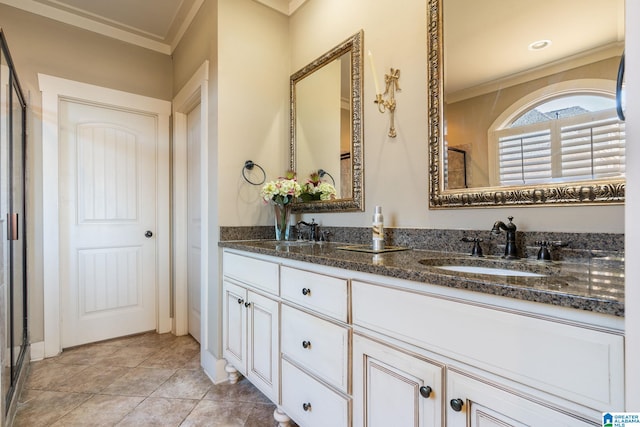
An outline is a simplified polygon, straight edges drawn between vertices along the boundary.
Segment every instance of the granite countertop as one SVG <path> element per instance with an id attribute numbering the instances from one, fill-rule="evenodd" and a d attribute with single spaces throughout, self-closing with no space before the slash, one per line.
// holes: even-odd
<path id="1" fill-rule="evenodd" d="M 549 304 L 624 317 L 624 259 L 617 257 L 593 257 L 585 260 L 544 262 L 533 259 L 505 260 L 494 256 L 479 258 L 459 253 L 411 249 L 407 250 L 386 252 L 378 254 L 340 249 L 350 245 L 345 243 L 318 243 L 278 242 L 271 240 L 251 240 L 247 241 L 222 241 L 218 246 L 316 264 L 424 283 Z M 503 276 L 447 271 L 437 266 L 458 265 L 488 267 L 522 271 L 545 275 L 540 277 Z"/>

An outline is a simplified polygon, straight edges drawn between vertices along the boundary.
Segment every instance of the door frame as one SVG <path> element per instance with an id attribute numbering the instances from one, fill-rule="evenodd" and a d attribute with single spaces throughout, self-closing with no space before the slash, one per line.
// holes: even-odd
<path id="1" fill-rule="evenodd" d="M 58 186 L 58 153 L 59 149 L 58 132 L 59 127 L 58 106 L 60 98 L 74 99 L 118 107 L 125 110 L 140 111 L 154 115 L 157 119 L 158 156 L 156 161 L 165 168 L 156 168 L 157 204 L 157 260 L 165 259 L 170 261 L 170 231 L 169 173 L 169 146 L 169 128 L 171 108 L 171 102 L 38 73 L 39 88 L 42 94 L 42 157 L 43 191 L 42 199 L 43 213 L 43 277 L 44 299 L 44 345 L 40 350 L 43 354 L 34 354 L 33 358 L 56 356 L 61 352 L 61 330 L 59 259 L 58 253 L 59 243 Z M 156 262 L 156 299 L 157 309 L 156 330 L 160 333 L 171 331 L 170 304 L 170 262 Z"/>
<path id="2" fill-rule="evenodd" d="M 187 285 L 188 269 L 188 257 L 187 228 L 188 224 L 187 199 L 188 174 L 187 167 L 187 115 L 199 102 L 201 110 L 200 131 L 200 169 L 201 243 L 200 277 L 201 285 L 201 330 L 200 334 L 201 362 L 206 372 L 213 373 L 214 378 L 221 368 L 208 349 L 218 344 L 209 342 L 209 325 L 208 318 L 217 314 L 208 312 L 207 303 L 209 296 L 209 246 L 210 218 L 209 213 L 209 152 L 208 148 L 209 138 L 209 105 L 208 101 L 209 81 L 209 61 L 205 60 L 179 92 L 173 100 L 173 132 L 172 169 L 173 249 L 174 269 L 173 273 L 174 293 L 174 317 L 173 332 L 177 335 L 184 335 L 188 333 L 188 289 Z"/>

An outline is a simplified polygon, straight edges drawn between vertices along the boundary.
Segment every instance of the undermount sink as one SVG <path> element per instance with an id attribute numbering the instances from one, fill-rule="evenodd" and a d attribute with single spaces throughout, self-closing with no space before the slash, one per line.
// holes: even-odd
<path id="1" fill-rule="evenodd" d="M 466 273 L 491 275 L 502 276 L 536 277 L 544 277 L 547 275 L 525 271 L 505 269 L 501 268 L 486 267 L 462 265 L 446 265 L 444 266 L 437 266 L 437 268 L 450 271 Z"/>
<path id="2" fill-rule="evenodd" d="M 544 263 L 531 262 L 524 260 L 507 260 L 503 258 L 491 257 L 461 257 L 439 258 L 433 258 L 424 259 L 417 261 L 422 265 L 456 273 L 478 274 L 483 275 L 510 277 L 521 277 L 538 278 L 557 275 L 559 270 L 550 263 Z"/>

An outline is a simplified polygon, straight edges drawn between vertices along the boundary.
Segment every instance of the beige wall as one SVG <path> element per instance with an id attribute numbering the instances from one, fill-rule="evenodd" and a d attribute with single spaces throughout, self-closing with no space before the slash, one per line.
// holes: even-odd
<path id="1" fill-rule="evenodd" d="M 0 25 L 5 33 L 28 106 L 27 119 L 28 134 L 27 138 L 28 234 L 28 255 L 29 317 L 31 341 L 36 342 L 43 340 L 42 227 L 42 176 L 41 97 L 36 74 L 42 73 L 166 100 L 171 100 L 171 57 L 118 41 L 0 4 Z"/>
<path id="2" fill-rule="evenodd" d="M 615 57 L 558 73 L 552 74 L 544 78 L 539 78 L 489 93 L 445 105 L 445 114 L 447 118 L 447 140 L 450 147 L 456 147 L 462 145 L 471 146 L 467 158 L 470 167 L 469 176 L 469 187 L 483 187 L 489 185 L 490 178 L 488 160 L 488 136 L 487 131 L 501 114 L 518 101 L 529 94 L 559 82 L 580 79 L 598 79 L 611 80 L 614 86 L 620 57 Z"/>
<path id="3" fill-rule="evenodd" d="M 259 187 L 248 184 L 242 177 L 242 168 L 246 160 L 252 160 L 268 171 L 282 170 L 288 157 L 288 77 L 289 73 L 288 48 L 288 17 L 252 0 L 205 0 L 196 18 L 173 53 L 173 90 L 176 95 L 205 60 L 209 60 L 209 138 L 208 142 L 209 162 L 209 245 L 210 249 L 209 274 L 207 349 L 214 357 L 220 357 L 220 327 L 221 321 L 220 300 L 218 246 L 218 226 L 253 225 L 269 221 L 271 211 L 265 208 L 259 199 Z"/>
<path id="4" fill-rule="evenodd" d="M 566 207 L 548 207 L 434 210 L 428 210 L 427 131 L 426 102 L 427 85 L 426 54 L 426 0 L 403 1 L 381 0 L 374 2 L 363 0 L 310 0 L 291 16 L 290 28 L 291 46 L 291 73 L 300 68 L 360 29 L 364 29 L 364 115 L 365 193 L 366 213 L 308 214 L 322 224 L 341 226 L 369 226 L 374 205 L 382 205 L 388 226 L 426 228 L 489 229 L 495 220 L 514 215 L 514 221 L 521 230 L 584 232 L 624 232 L 624 206 Z M 387 138 L 388 114 L 380 114 L 373 102 L 375 98 L 372 75 L 365 53 L 370 50 L 374 54 L 379 81 L 390 67 L 399 68 L 401 73 L 399 84 L 402 90 L 396 94 L 397 104 L 396 117 L 397 139 Z M 261 218 L 256 218 L 263 224 L 268 224 Z M 278 171 L 268 170 L 273 175 Z"/>

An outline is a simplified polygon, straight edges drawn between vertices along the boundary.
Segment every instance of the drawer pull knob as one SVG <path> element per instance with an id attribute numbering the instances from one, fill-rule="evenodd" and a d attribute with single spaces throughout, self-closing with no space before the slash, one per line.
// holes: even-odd
<path id="1" fill-rule="evenodd" d="M 249 302 L 247 302 L 243 305 L 247 308 L 250 307 L 251 303 Z"/>
<path id="2" fill-rule="evenodd" d="M 310 411 L 311 409 L 311 403 L 303 403 L 303 405 L 302 406 L 304 411 Z"/>
<path id="3" fill-rule="evenodd" d="M 423 386 L 421 387 L 420 387 L 419 391 L 422 397 L 427 398 L 429 398 L 433 390 L 432 389 L 430 386 Z"/>
<path id="4" fill-rule="evenodd" d="M 306 295 L 310 295 L 311 291 L 311 290 L 307 288 L 303 288 L 302 290 L 302 294 L 306 296 Z"/>
<path id="5" fill-rule="evenodd" d="M 244 300 L 240 298 L 239 297 L 237 301 L 238 303 L 239 304 L 243 304 L 244 302 Z"/>
<path id="6" fill-rule="evenodd" d="M 302 342 L 302 344 L 303 348 L 307 349 L 311 347 L 311 342 L 306 340 Z"/>
<path id="7" fill-rule="evenodd" d="M 451 407 L 454 411 L 459 412 L 461 411 L 464 403 L 462 399 L 452 399 L 450 402 Z"/>

